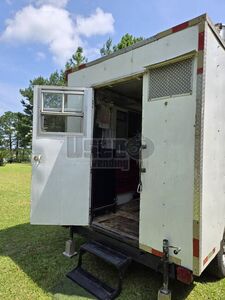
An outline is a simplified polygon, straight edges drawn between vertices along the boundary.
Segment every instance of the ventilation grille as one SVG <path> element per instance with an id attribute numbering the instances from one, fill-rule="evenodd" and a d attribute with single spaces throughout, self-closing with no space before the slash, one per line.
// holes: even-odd
<path id="1" fill-rule="evenodd" d="M 150 76 L 149 85 L 149 100 L 156 99 L 154 98 L 170 97 L 178 95 L 189 94 L 192 92 L 192 73 L 193 59 L 186 59 L 186 60 L 161 67 L 156 68 L 151 70 L 149 76 Z"/>

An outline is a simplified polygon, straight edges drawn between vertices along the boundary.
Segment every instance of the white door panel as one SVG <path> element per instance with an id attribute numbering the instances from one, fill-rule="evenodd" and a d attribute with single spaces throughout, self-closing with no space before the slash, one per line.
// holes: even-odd
<path id="1" fill-rule="evenodd" d="M 193 204 L 194 162 L 194 135 L 195 113 L 195 102 L 191 97 L 169 99 L 167 106 L 164 105 L 165 101 L 146 102 L 144 109 L 144 114 L 149 118 L 144 118 L 143 127 L 143 136 L 151 140 L 154 145 L 154 150 L 153 154 L 143 160 L 143 165 L 146 169 L 146 173 L 142 173 L 142 178 L 143 190 L 141 194 L 140 235 L 140 243 L 162 252 L 162 247 L 163 239 L 168 239 L 170 244 L 183 249 L 176 257 L 182 261 L 182 265 L 192 269 L 192 234 Z M 172 250 L 170 255 L 174 256 Z"/>
<path id="2" fill-rule="evenodd" d="M 196 96 L 196 72 L 192 72 L 195 67 L 190 68 L 189 64 L 184 63 L 184 68 L 178 64 L 170 65 L 170 69 L 159 69 L 154 72 L 161 72 L 158 81 L 152 79 L 153 73 L 146 74 L 144 77 L 143 96 L 143 113 L 142 130 L 143 138 L 151 141 L 154 146 L 151 155 L 146 155 L 146 150 L 142 150 L 143 162 L 143 166 L 147 171 L 141 175 L 143 187 L 140 202 L 140 222 L 139 237 L 140 247 L 144 249 L 153 249 L 162 252 L 163 239 L 168 239 L 170 245 L 181 248 L 181 251 L 175 256 L 171 248 L 170 254 L 174 259 L 179 260 L 182 265 L 192 270 L 193 256 L 193 222 L 194 168 L 195 132 Z M 156 92 L 155 99 L 150 98 L 151 93 Z M 164 70 L 170 74 L 164 78 Z M 154 89 L 150 89 L 153 84 L 158 86 Z"/>
<path id="3" fill-rule="evenodd" d="M 83 92 L 84 101 L 82 123 L 82 132 L 75 133 L 78 127 L 74 125 L 73 119 L 77 119 L 73 110 L 71 115 L 64 117 L 63 111 L 57 120 L 58 112 L 49 113 L 53 118 L 57 114 L 56 118 L 53 122 L 48 119 L 44 121 L 44 128 L 42 119 L 46 112 L 43 113 L 43 107 L 41 93 L 47 87 L 35 87 L 34 106 L 33 142 L 32 165 L 32 192 L 31 215 L 31 224 L 38 224 L 67 225 L 89 225 L 89 214 L 91 181 L 90 179 L 91 157 L 90 146 L 86 152 L 83 146 L 86 142 L 92 140 L 93 124 L 92 89 L 76 89 L 60 88 L 60 92 L 67 92 L 79 93 Z M 53 129 L 55 121 L 57 127 L 57 123 L 58 119 L 64 126 L 64 130 L 69 132 L 46 132 L 46 127 Z M 53 93 L 54 91 L 59 92 L 59 88 L 54 87 L 50 87 L 48 92 Z M 79 147 L 74 147 L 78 144 Z"/>

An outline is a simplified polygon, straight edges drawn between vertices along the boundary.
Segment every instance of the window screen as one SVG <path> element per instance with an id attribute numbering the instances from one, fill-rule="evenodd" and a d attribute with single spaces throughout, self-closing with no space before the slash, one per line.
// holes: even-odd
<path id="1" fill-rule="evenodd" d="M 188 59 L 150 70 L 149 77 L 149 101 L 156 98 L 167 97 L 171 97 L 176 95 L 189 94 L 192 92 L 192 74 L 193 58 Z"/>

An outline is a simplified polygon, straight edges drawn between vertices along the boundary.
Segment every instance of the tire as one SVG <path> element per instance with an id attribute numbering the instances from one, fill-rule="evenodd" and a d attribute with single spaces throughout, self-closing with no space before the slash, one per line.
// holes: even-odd
<path id="1" fill-rule="evenodd" d="M 211 274 L 217 278 L 221 279 L 224 278 L 225 278 L 225 236 L 221 243 L 221 248 L 217 255 L 210 264 L 208 268 L 210 274 Z"/>

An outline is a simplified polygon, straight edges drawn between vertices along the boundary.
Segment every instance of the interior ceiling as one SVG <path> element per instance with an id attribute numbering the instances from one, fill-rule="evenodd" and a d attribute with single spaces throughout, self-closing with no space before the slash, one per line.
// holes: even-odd
<path id="1" fill-rule="evenodd" d="M 120 95 L 126 96 L 127 97 L 132 98 L 136 100 L 141 100 L 142 98 L 142 78 L 137 78 L 121 83 L 110 86 L 107 87 L 107 89 L 112 91 Z"/>

